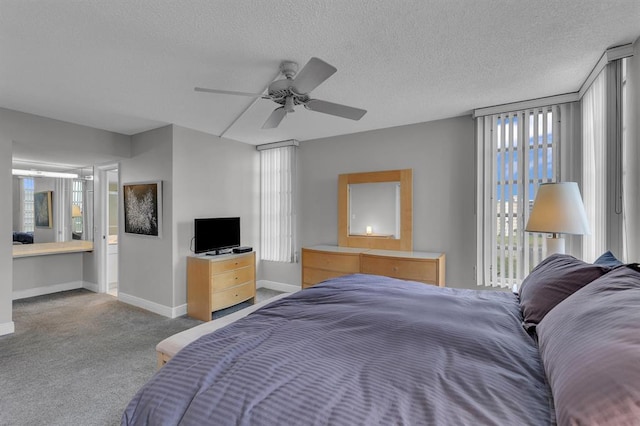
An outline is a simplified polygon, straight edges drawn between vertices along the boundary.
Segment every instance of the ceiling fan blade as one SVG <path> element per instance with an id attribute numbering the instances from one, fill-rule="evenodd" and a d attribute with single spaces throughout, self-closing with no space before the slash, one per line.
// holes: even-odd
<path id="1" fill-rule="evenodd" d="M 203 88 L 199 87 L 195 87 L 194 90 L 200 92 L 204 92 L 222 94 L 234 95 L 245 96 L 254 98 L 258 98 L 263 96 L 263 94 L 249 93 L 246 92 L 230 91 L 214 89 Z"/>
<path id="2" fill-rule="evenodd" d="M 366 114 L 366 110 L 350 107 L 345 105 L 314 99 L 312 99 L 305 103 L 305 107 L 310 110 L 354 120 L 358 120 Z"/>
<path id="3" fill-rule="evenodd" d="M 337 71 L 336 68 L 316 57 L 312 57 L 299 73 L 295 76 L 292 87 L 297 94 L 307 94 L 327 79 Z"/>
<path id="4" fill-rule="evenodd" d="M 270 129 L 278 127 L 280 123 L 286 115 L 287 113 L 284 107 L 279 107 L 274 110 L 269 117 L 265 122 L 262 127 L 262 129 Z"/>

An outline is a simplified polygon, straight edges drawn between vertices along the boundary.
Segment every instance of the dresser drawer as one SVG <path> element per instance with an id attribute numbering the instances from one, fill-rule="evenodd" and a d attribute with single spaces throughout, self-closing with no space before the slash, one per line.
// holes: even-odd
<path id="1" fill-rule="evenodd" d="M 340 275 L 359 272 L 360 268 L 360 257 L 359 253 L 351 254 L 340 254 L 324 252 L 317 252 L 305 250 L 303 252 L 303 264 L 305 268 L 321 269 L 331 271 L 344 272 Z"/>
<path id="2" fill-rule="evenodd" d="M 211 275 L 217 274 L 228 271 L 253 265 L 255 261 L 254 256 L 253 254 L 249 256 L 244 256 L 230 259 L 222 261 L 211 261 L 209 266 Z"/>
<path id="3" fill-rule="evenodd" d="M 438 264 L 436 260 L 426 259 L 415 260 L 375 256 L 363 254 L 361 262 L 362 272 L 366 274 L 383 275 L 407 280 L 420 281 L 434 284 L 438 282 Z"/>
<path id="4" fill-rule="evenodd" d="M 221 309 L 226 308 L 254 297 L 255 295 L 255 286 L 253 282 L 248 283 L 233 287 L 226 290 L 214 293 L 211 294 L 211 311 L 215 311 Z"/>
<path id="5" fill-rule="evenodd" d="M 253 280 L 254 269 L 249 266 L 242 268 L 233 270 L 213 275 L 211 275 L 211 291 L 216 292 L 230 288 Z"/>
<path id="6" fill-rule="evenodd" d="M 303 287 L 306 288 L 318 283 L 326 280 L 331 278 L 335 278 L 341 276 L 349 274 L 347 273 L 335 271 L 330 271 L 321 269 L 307 268 L 305 263 L 305 267 L 303 269 Z"/>

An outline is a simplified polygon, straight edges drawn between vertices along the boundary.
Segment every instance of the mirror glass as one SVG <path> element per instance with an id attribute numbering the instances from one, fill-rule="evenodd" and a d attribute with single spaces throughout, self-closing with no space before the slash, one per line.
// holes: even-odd
<path id="1" fill-rule="evenodd" d="M 350 214 L 349 235 L 369 237 L 398 239 L 400 235 L 400 182 L 377 182 L 375 183 L 358 183 L 349 185 L 349 210 Z"/>
<path id="2" fill-rule="evenodd" d="M 93 241 L 93 167 L 85 167 L 61 170 L 54 165 L 48 166 L 41 164 L 38 169 L 22 167 L 14 163 L 14 169 L 26 171 L 19 174 L 13 174 L 13 244 L 23 244 L 57 242 L 80 240 Z M 60 172 L 64 175 L 55 175 Z"/>
<path id="3" fill-rule="evenodd" d="M 412 212 L 413 208 L 412 191 L 412 169 L 402 169 L 344 174 L 338 175 L 338 245 L 342 247 L 350 247 L 389 250 L 397 250 L 410 251 L 413 247 L 413 237 Z"/>

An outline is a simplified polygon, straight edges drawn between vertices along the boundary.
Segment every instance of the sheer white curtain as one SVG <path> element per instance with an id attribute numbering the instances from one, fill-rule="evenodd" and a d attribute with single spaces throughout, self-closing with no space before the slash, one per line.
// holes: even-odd
<path id="1" fill-rule="evenodd" d="M 593 261 L 606 250 L 606 196 L 607 176 L 606 163 L 607 153 L 606 148 L 607 120 L 606 103 L 606 72 L 601 72 L 584 95 L 582 99 L 583 181 L 583 199 L 592 234 L 583 236 L 583 259 L 589 262 Z"/>
<path id="2" fill-rule="evenodd" d="M 623 145 L 623 239 L 623 259 L 628 262 L 640 262 L 640 222 L 638 218 L 640 214 L 640 124 L 638 120 L 640 112 L 639 106 L 640 102 L 640 43 L 636 41 L 636 55 L 624 60 L 622 89 L 623 95 L 623 129 L 622 133 Z"/>
<path id="3" fill-rule="evenodd" d="M 297 147 L 293 145 L 260 150 L 261 170 L 261 259 L 270 261 L 295 262 L 295 222 L 296 218 L 295 203 L 296 161 Z"/>

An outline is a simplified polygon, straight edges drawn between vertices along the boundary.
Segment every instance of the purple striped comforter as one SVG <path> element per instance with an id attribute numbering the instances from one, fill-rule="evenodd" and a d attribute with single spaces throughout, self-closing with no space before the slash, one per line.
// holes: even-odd
<path id="1" fill-rule="evenodd" d="M 234 323 L 201 338 L 183 349 L 140 390 L 127 407 L 122 418 L 122 425 L 490 425 L 545 425 L 554 423 L 551 399 L 535 341 L 522 329 L 522 319 L 516 296 L 511 293 L 443 288 L 377 276 L 357 274 L 331 280 L 277 301 Z"/>

